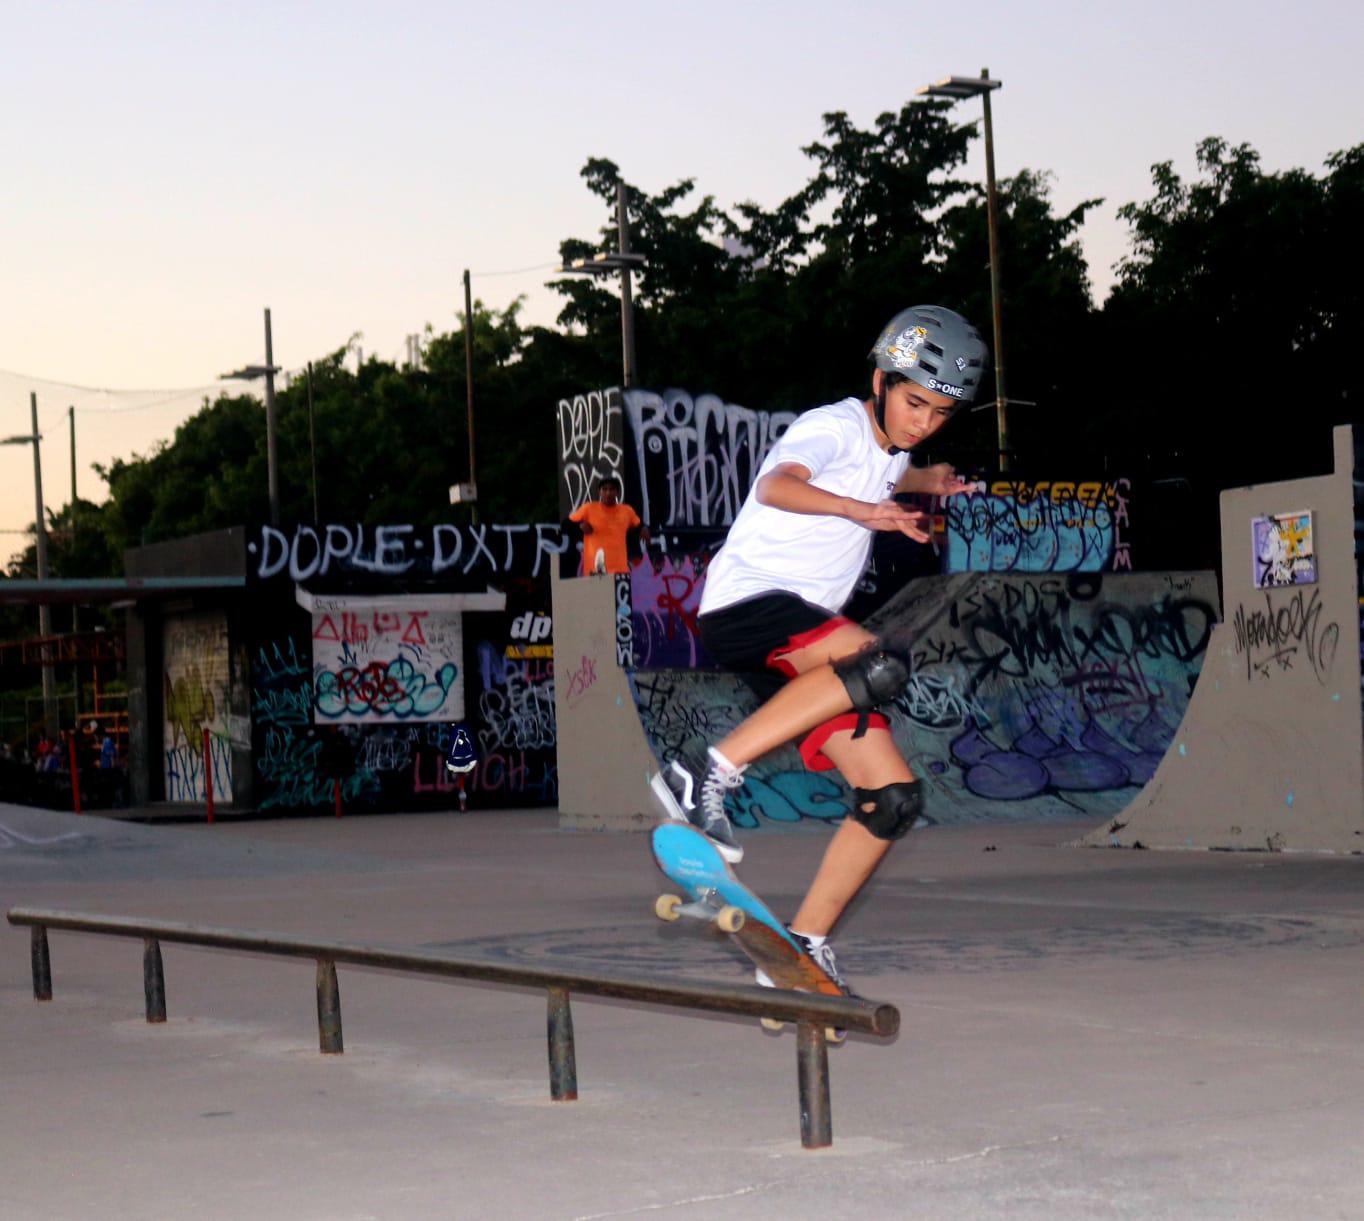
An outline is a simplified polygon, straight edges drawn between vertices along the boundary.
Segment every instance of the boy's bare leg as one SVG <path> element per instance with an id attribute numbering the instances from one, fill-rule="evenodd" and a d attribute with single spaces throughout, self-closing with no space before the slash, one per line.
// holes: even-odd
<path id="1" fill-rule="evenodd" d="M 844 684 L 831 667 L 831 661 L 857 653 L 876 638 L 861 628 L 850 624 L 836 630 L 821 640 L 784 656 L 798 674 L 714 747 L 736 767 L 750 763 L 770 751 L 851 709 L 852 705 Z"/>
<path id="2" fill-rule="evenodd" d="M 803 934 L 827 936 L 847 907 L 887 853 L 893 842 L 873 836 L 863 825 L 847 817 L 830 842 L 808 892 L 790 926 Z M 875 729 L 855 740 L 850 730 L 832 734 L 821 750 L 833 761 L 848 783 L 856 787 L 872 789 L 915 779 L 888 731 Z"/>
<path id="3" fill-rule="evenodd" d="M 892 842 L 874 837 L 865 827 L 849 818 L 844 821 L 829 843 L 810 889 L 789 926 L 805 935 L 827 936 L 852 900 L 889 850 Z"/>

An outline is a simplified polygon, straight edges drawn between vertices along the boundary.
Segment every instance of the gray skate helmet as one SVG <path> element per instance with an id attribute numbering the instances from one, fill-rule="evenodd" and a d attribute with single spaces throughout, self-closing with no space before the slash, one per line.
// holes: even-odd
<path id="1" fill-rule="evenodd" d="M 989 355 L 988 349 L 979 332 L 961 315 L 943 306 L 919 305 L 898 312 L 883 329 L 869 355 L 876 367 L 887 373 L 897 373 L 933 392 L 946 395 L 964 404 L 974 401 Z M 879 405 L 878 420 L 884 429 L 884 403 Z"/>

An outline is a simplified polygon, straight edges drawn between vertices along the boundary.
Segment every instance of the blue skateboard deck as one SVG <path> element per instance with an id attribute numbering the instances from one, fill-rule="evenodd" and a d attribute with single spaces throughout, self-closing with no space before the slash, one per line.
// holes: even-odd
<path id="1" fill-rule="evenodd" d="M 661 871 L 686 894 L 685 905 L 675 896 L 661 896 L 655 910 L 662 919 L 674 920 L 684 915 L 711 920 L 730 935 L 744 953 L 780 987 L 840 996 L 845 992 L 817 965 L 768 908 L 737 877 L 711 841 L 697 828 L 672 820 L 654 827 L 651 840 L 653 854 Z"/>

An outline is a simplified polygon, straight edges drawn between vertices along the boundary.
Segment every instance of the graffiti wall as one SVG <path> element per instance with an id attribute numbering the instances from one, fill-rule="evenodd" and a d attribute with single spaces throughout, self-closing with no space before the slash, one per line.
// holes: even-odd
<path id="1" fill-rule="evenodd" d="M 465 724 L 475 742 L 479 764 L 462 779 L 466 800 L 472 808 L 551 804 L 558 798 L 554 696 L 554 660 L 550 646 L 541 642 L 531 652 L 517 631 L 532 614 L 470 613 L 463 615 L 460 670 L 463 707 L 451 716 L 420 717 L 411 692 L 403 695 L 395 682 L 387 697 L 358 680 L 356 700 L 389 708 L 383 715 L 334 716 L 337 696 L 329 678 L 330 662 L 318 663 L 313 641 L 285 635 L 257 650 L 253 666 L 253 726 L 256 737 L 256 766 L 261 785 L 260 808 L 332 810 L 335 781 L 341 781 L 343 805 L 352 810 L 411 810 L 456 808 L 462 778 L 447 772 L 443 760 L 456 724 Z M 540 615 L 540 630 L 549 633 L 549 615 Z"/>
<path id="2" fill-rule="evenodd" d="M 946 528 L 943 564 L 944 572 L 1066 573 L 1133 570 L 1129 539 L 1131 482 L 1126 479 L 1098 482 L 997 480 L 986 491 L 956 496 L 942 502 Z"/>
<path id="3" fill-rule="evenodd" d="M 679 388 L 656 392 L 631 388 L 624 392 L 625 417 L 634 477 L 626 486 L 639 489 L 639 513 L 647 524 L 706 526 L 731 525 L 770 449 L 794 420 L 797 413 L 760 411 L 728 403 L 714 394 L 693 395 Z"/>
<path id="4" fill-rule="evenodd" d="M 1114 576 L 995 577 L 975 574 L 948 578 L 934 589 L 912 587 L 888 606 L 875 625 L 906 644 L 914 665 L 910 687 L 896 701 L 892 727 L 915 772 L 931 782 L 938 819 L 1069 817 L 1081 812 L 1104 814 L 1120 809 L 1154 772 L 1179 728 L 1218 616 L 1216 585 L 1213 574 L 1149 574 Z"/>
<path id="5" fill-rule="evenodd" d="M 559 470 L 559 495 L 560 517 L 565 519 L 582 504 L 597 497 L 600 480 L 610 475 L 620 478 L 623 472 L 624 434 L 621 389 L 609 388 L 558 400 L 557 409 Z"/>
<path id="6" fill-rule="evenodd" d="M 548 614 L 528 614 L 524 616 L 484 615 L 468 617 L 477 628 L 470 682 L 471 715 L 481 762 L 472 774 L 472 789 L 493 804 L 516 805 L 554 804 L 558 794 L 555 705 L 555 660 L 552 647 L 546 643 L 553 624 Z"/>
<path id="7" fill-rule="evenodd" d="M 409 721 L 459 721 L 464 719 L 462 613 L 392 610 L 313 612 L 312 623 L 313 689 L 317 719 L 335 724 L 386 723 Z"/>
<path id="8" fill-rule="evenodd" d="M 432 527 L 333 525 L 262 530 L 247 541 L 249 571 L 256 591 L 252 653 L 252 727 L 258 807 L 331 812 L 339 782 L 343 808 L 351 810 L 417 810 L 553 804 L 557 797 L 554 702 L 554 658 L 547 582 L 566 543 L 557 525 L 442 525 Z M 505 595 L 506 611 L 430 609 L 421 595 L 468 593 L 481 595 L 491 588 Z M 447 772 L 443 760 L 455 729 L 462 725 L 474 745 L 479 763 L 464 775 Z M 309 590 L 311 612 L 297 605 L 296 588 Z"/>
<path id="9" fill-rule="evenodd" d="M 709 666 L 713 662 L 699 639 L 697 624 L 701 594 L 704 584 L 704 561 L 690 555 L 675 557 L 666 555 L 659 558 L 642 557 L 633 564 L 629 573 L 616 575 L 618 664 L 628 668 L 637 666 L 648 668 Z"/>
<path id="10" fill-rule="evenodd" d="M 1115 812 L 1150 778 L 1179 726 L 1218 614 L 1213 574 L 1157 574 L 1055 577 L 967 574 L 924 578 L 897 595 L 869 625 L 897 643 L 913 658 L 913 679 L 891 711 L 892 733 L 913 768 L 930 786 L 929 816 L 940 823 L 1061 818 Z M 632 676 L 636 704 L 650 744 L 661 759 L 698 754 L 758 705 L 743 678 L 713 671 L 639 671 Z M 791 747 L 755 764 L 732 812 L 739 826 L 843 816 L 850 796 L 834 772 L 808 773 Z"/>
<path id="11" fill-rule="evenodd" d="M 328 579 L 381 583 L 387 588 L 396 580 L 415 587 L 417 582 L 438 581 L 440 588 L 480 589 L 509 578 L 545 581 L 557 558 L 570 546 L 557 523 L 503 525 L 438 523 L 432 526 L 335 524 L 317 527 L 301 524 L 286 532 L 264 525 L 247 543 L 250 576 L 257 581 L 286 579 L 296 582 Z"/>
<path id="12" fill-rule="evenodd" d="M 558 452 L 560 464 L 560 511 L 562 518 L 596 495 L 599 482 L 607 473 L 623 479 L 627 498 L 650 528 L 727 526 L 731 524 L 768 452 L 796 417 L 794 412 L 766 412 L 728 403 L 714 394 L 694 395 L 683 389 L 652 390 L 612 388 L 558 400 Z"/>
<path id="13" fill-rule="evenodd" d="M 167 615 L 164 628 L 164 714 L 163 733 L 165 798 L 169 802 L 203 802 L 207 795 L 202 730 L 208 728 L 214 798 L 219 804 L 230 805 L 233 800 L 233 769 L 229 712 L 230 662 L 227 620 L 223 613 L 204 612 Z"/>

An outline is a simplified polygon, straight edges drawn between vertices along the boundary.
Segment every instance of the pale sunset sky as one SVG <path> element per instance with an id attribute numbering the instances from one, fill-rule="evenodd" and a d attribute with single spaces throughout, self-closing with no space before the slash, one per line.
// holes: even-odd
<path id="1" fill-rule="evenodd" d="M 366 354 L 401 360 L 406 334 L 455 326 L 464 267 L 475 271 L 474 294 L 496 308 L 525 293 L 527 321 L 551 324 L 557 307 L 542 270 L 486 275 L 553 264 L 562 237 L 592 237 L 608 216 L 578 178 L 587 157 L 606 156 L 649 192 L 689 176 L 721 204 L 779 202 L 809 177 L 801 146 L 821 136 L 820 114 L 843 109 L 862 127 L 936 77 L 989 70 L 1005 84 L 994 97 L 997 170 L 1004 177 L 1024 167 L 1053 171 L 1057 208 L 1103 196 L 1082 234 L 1098 301 L 1127 245 L 1117 206 L 1150 196 L 1150 164 L 1168 158 L 1189 175 L 1197 140 L 1213 134 L 1256 147 L 1266 168 L 1320 171 L 1328 154 L 1364 141 L 1364 4 L 1307 0 L 1293 7 L 1256 0 L 962 2 L 906 5 L 848 2 L 545 3 L 239 3 L 4 0 L 0 113 L 0 438 L 29 431 L 29 391 L 38 392 L 46 504 L 59 509 L 71 495 L 67 407 L 76 406 L 80 495 L 102 501 L 105 490 L 89 464 L 147 452 L 197 408 L 219 374 L 264 357 L 262 308 L 272 308 L 276 361 L 290 370 L 341 347 L 358 331 Z M 20 549 L 34 510 L 31 450 L 19 445 L 0 448 L 0 560 Z M 979 117 L 979 101 L 959 103 L 962 119 Z M 979 141 L 967 171 L 984 177 Z"/>

